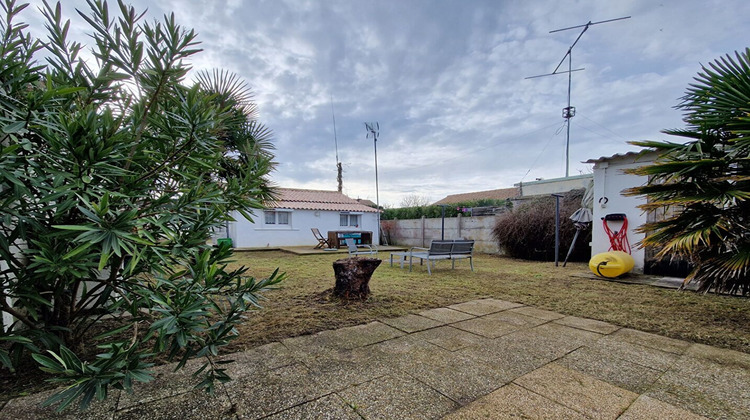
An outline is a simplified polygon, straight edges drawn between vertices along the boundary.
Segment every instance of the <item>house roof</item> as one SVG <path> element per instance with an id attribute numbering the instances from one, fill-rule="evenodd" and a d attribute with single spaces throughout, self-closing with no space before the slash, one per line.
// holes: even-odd
<path id="1" fill-rule="evenodd" d="M 590 159 L 582 163 L 596 164 L 596 163 L 608 161 L 616 159 L 627 158 L 637 158 L 641 157 L 650 153 L 655 153 L 654 151 L 648 150 L 640 150 L 642 151 L 634 152 L 620 153 L 609 156 L 603 156 L 596 159 Z"/>
<path id="2" fill-rule="evenodd" d="M 369 207 L 376 208 L 378 207 L 376 203 L 370 200 L 366 199 L 357 198 L 356 201 L 360 203 Z"/>
<path id="3" fill-rule="evenodd" d="M 499 189 L 467 193 L 448 195 L 448 196 L 434 203 L 434 205 L 447 204 L 454 204 L 463 202 L 474 201 L 485 199 L 491 199 L 504 200 L 514 198 L 518 196 L 519 192 L 518 188 L 515 187 L 511 188 Z"/>
<path id="4" fill-rule="evenodd" d="M 279 200 L 267 203 L 267 208 L 297 209 L 302 210 L 342 211 L 359 212 L 368 212 L 377 213 L 377 209 L 361 204 L 356 200 L 350 198 L 343 194 L 336 191 L 313 190 L 286 188 L 278 188 L 277 191 Z"/>

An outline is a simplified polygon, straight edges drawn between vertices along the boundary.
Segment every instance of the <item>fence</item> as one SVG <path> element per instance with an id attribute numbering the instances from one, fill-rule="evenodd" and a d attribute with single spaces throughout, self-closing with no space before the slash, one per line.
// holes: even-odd
<path id="1" fill-rule="evenodd" d="M 394 245 L 427 247 L 433 239 L 440 239 L 443 232 L 443 218 L 427 218 L 423 217 L 419 219 L 399 220 L 391 220 L 381 221 L 381 228 L 389 243 Z M 500 253 L 497 242 L 492 238 L 492 231 L 497 215 L 468 217 L 459 215 L 458 216 L 444 219 L 444 239 L 470 239 L 475 241 L 475 251 L 485 253 Z"/>

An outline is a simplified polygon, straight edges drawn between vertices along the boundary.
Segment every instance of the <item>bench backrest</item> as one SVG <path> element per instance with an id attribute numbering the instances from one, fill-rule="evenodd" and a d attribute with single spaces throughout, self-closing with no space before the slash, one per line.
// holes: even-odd
<path id="1" fill-rule="evenodd" d="M 453 245 L 453 241 L 433 240 L 430 245 L 428 253 L 430 255 L 450 255 L 452 250 Z"/>
<path id="2" fill-rule="evenodd" d="M 472 240 L 457 240 L 453 242 L 453 246 L 451 254 L 456 255 L 471 255 L 473 251 L 474 241 Z"/>

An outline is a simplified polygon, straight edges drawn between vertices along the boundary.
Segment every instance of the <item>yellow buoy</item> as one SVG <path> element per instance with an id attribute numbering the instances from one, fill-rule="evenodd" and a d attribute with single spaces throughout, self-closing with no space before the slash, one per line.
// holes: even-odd
<path id="1" fill-rule="evenodd" d="M 603 253 L 597 254 L 592 257 L 589 263 L 589 268 L 596 276 L 607 278 L 615 278 L 632 270 L 634 266 L 634 259 L 630 254 L 620 251 L 610 251 Z"/>

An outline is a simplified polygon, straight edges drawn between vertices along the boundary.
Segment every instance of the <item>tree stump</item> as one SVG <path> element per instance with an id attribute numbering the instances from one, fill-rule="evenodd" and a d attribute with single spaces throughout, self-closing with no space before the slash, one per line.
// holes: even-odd
<path id="1" fill-rule="evenodd" d="M 374 258 L 348 258 L 335 261 L 333 264 L 335 279 L 334 295 L 346 299 L 352 300 L 356 299 L 360 300 L 364 300 L 370 295 L 369 282 L 372 275 L 377 267 L 381 264 L 382 260 Z"/>

